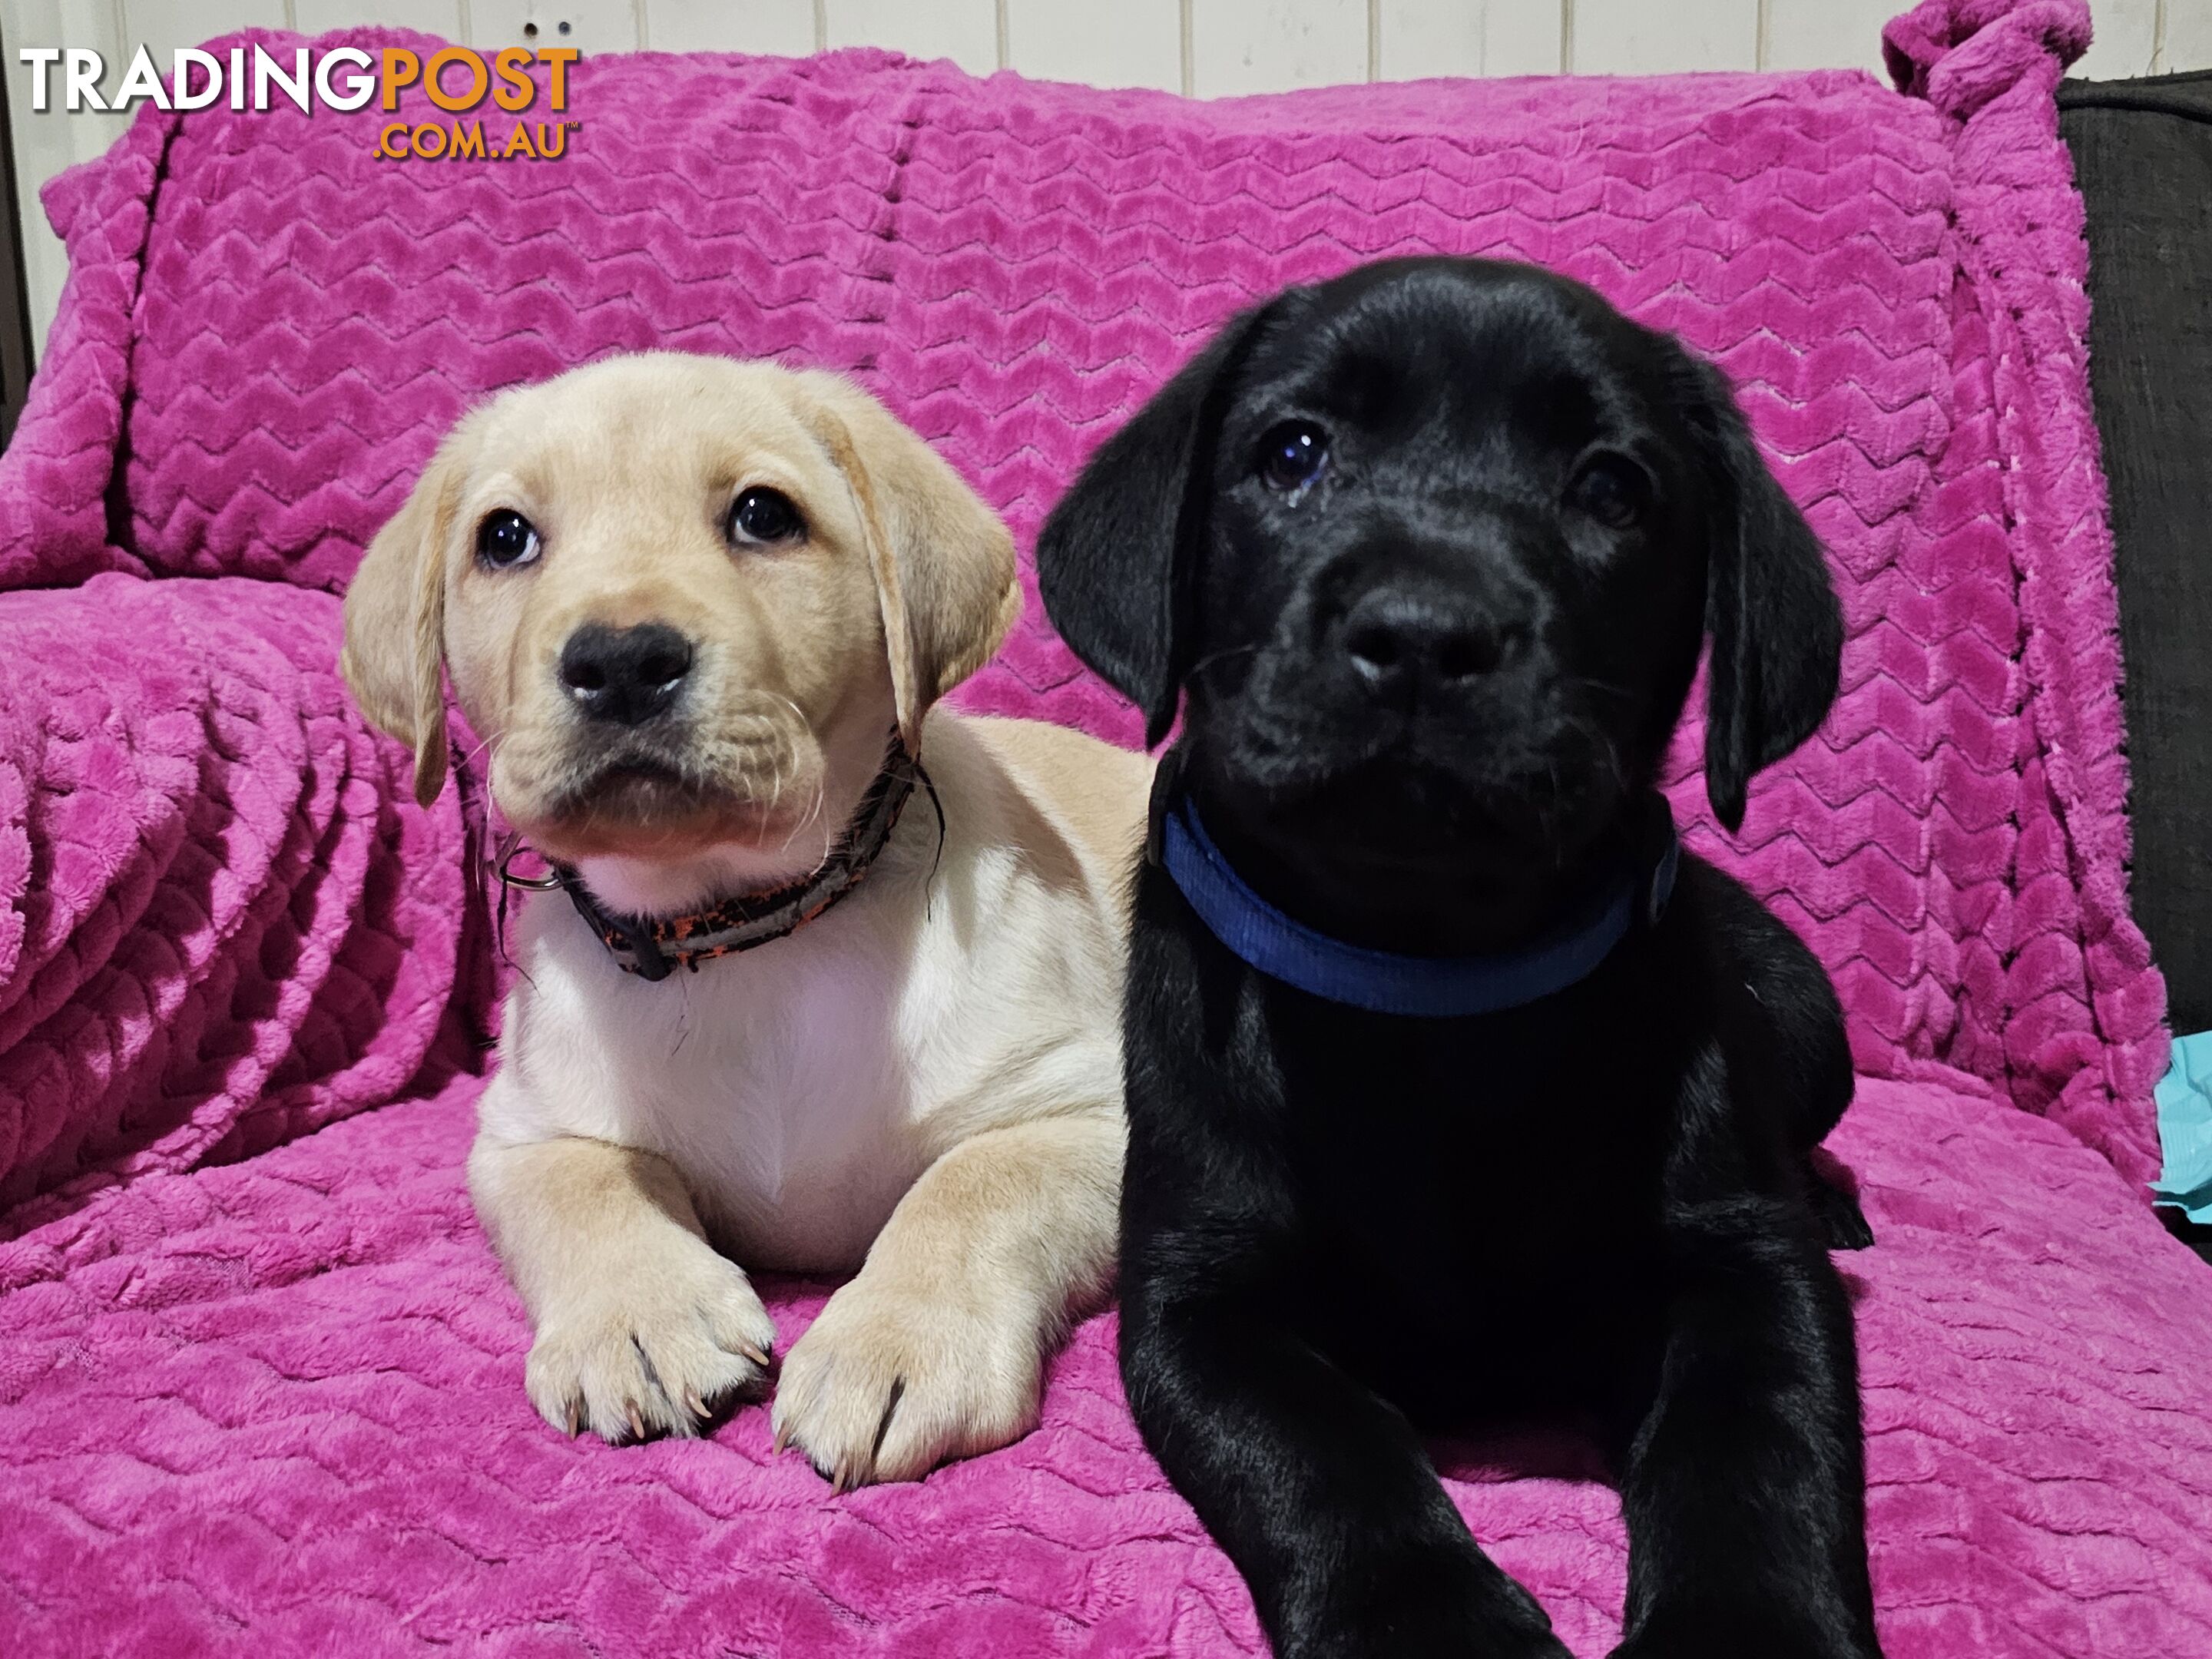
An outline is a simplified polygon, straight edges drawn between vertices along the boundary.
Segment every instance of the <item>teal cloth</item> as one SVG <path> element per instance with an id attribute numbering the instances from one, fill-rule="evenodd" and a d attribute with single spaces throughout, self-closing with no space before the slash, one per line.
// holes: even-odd
<path id="1" fill-rule="evenodd" d="M 2163 1175 L 2152 1187 L 2155 1203 L 2180 1207 L 2192 1223 L 2212 1224 L 2212 1030 L 2174 1039 L 2170 1067 L 2154 1091 L 2164 1158 Z"/>

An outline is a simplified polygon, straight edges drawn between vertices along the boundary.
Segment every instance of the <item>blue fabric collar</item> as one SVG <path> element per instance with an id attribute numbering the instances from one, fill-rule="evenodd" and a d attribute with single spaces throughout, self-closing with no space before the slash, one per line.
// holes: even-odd
<path id="1" fill-rule="evenodd" d="M 1516 951 L 1481 956 L 1437 958 L 1389 953 L 1343 943 L 1304 926 L 1266 902 L 1243 880 L 1207 835 L 1190 799 L 1178 793 L 1166 800 L 1160 825 L 1160 862 L 1200 919 L 1229 951 L 1261 972 L 1319 998 L 1376 1012 L 1425 1018 L 1457 1018 L 1519 1008 L 1576 984 L 1591 974 L 1635 925 L 1656 926 L 1671 895 L 1679 864 L 1680 844 L 1664 799 L 1653 797 L 1660 825 L 1635 863 L 1531 944 Z"/>

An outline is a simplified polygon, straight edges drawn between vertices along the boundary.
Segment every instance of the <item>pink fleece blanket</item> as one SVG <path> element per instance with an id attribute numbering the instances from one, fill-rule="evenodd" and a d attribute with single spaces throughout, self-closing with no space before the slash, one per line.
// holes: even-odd
<path id="1" fill-rule="evenodd" d="M 744 1410 L 711 1440 L 614 1449 L 548 1430 L 521 1397 L 527 1331 L 475 1224 L 460 1179 L 475 1085 L 380 1109 L 235 1166 L 140 1180 L 103 1206 L 0 1249 L 0 1650 L 37 1656 L 380 1656 L 459 1650 L 499 1656 L 943 1656 L 945 1659 L 1223 1659 L 1265 1652 L 1242 1583 L 1139 1447 L 1115 1375 L 1110 1315 L 1083 1326 L 1054 1370 L 1041 1430 L 1011 1449 L 908 1484 L 836 1498 L 796 1453 L 771 1457 L 764 1409 Z M 2064 1132 L 1971 1087 L 1870 1081 L 1833 1145 L 1860 1177 L 1878 1247 L 1848 1260 L 1863 1353 L 1873 1574 L 1889 1659 L 2189 1659 L 2212 1651 L 2212 1345 L 2203 1265 L 2165 1236 L 2111 1168 Z M 1574 1443 L 1438 1448 L 1453 1493 L 1484 1544 L 1540 1595 L 1575 1652 L 1595 1659 L 1618 1636 L 1626 1556 L 1617 1499 Z M 819 1309 L 819 1287 L 769 1288 L 785 1342 Z"/>
<path id="2" fill-rule="evenodd" d="M 102 574 L 76 589 L 0 595 L 0 1238 L 21 1233 L 135 1175 L 245 1157 L 475 1060 L 452 1005 L 469 975 L 463 825 L 453 795 L 425 811 L 411 801 L 405 758 L 364 731 L 336 673 L 339 605 L 330 596 L 242 580 L 153 583 Z"/>
<path id="3" fill-rule="evenodd" d="M 868 382 L 964 469 L 1026 538 L 1086 451 L 1243 301 L 1377 253 L 1432 249 L 1536 259 L 1572 271 L 1724 363 L 1781 473 L 1831 545 L 1850 626 L 1843 699 L 1823 735 L 1762 782 L 1736 844 L 1704 822 L 1687 731 L 1671 777 L 1678 812 L 1815 944 L 1844 988 L 1865 1088 L 1835 1147 L 1860 1177 L 1881 1245 L 1848 1264 L 1862 1294 L 1876 1586 L 1892 1658 L 2212 1653 L 2212 1350 L 2201 1270 L 2143 1208 L 2163 994 L 2128 913 L 2114 599 L 2082 355 L 2084 252 L 2051 92 L 2087 34 L 2081 0 L 1930 0 L 1889 33 L 1900 96 L 1856 74 L 1369 87 L 1216 104 L 1031 85 L 888 58 L 600 59 L 574 72 L 577 143 L 557 164 L 377 161 L 375 117 L 146 113 L 113 153 L 49 188 L 73 271 L 30 409 L 1 466 L 0 977 L 0 1652 L 275 1652 L 1241 1654 L 1256 1648 L 1249 1600 L 1135 1443 L 1111 1373 L 1109 1321 L 1086 1326 L 1057 1371 L 1037 1436 L 913 1486 L 834 1498 L 796 1457 L 769 1461 L 757 1408 L 704 1443 L 617 1450 L 553 1436 L 521 1396 L 526 1332 L 459 1184 L 489 981 L 483 914 L 466 875 L 475 782 L 423 813 L 335 687 L 336 590 L 454 415 L 486 391 L 618 349 L 667 344 L 841 367 Z M 1477 1534 L 1540 1593 L 1577 1652 L 1600 1653 L 1617 1632 L 1622 1553 L 1616 1503 L 1572 1445 L 1438 1449 Z M 1053 640 L 1033 599 L 1018 635 L 967 698 L 1132 738 L 1133 721 Z M 822 1292 L 785 1286 L 775 1303 L 788 1339 Z"/>

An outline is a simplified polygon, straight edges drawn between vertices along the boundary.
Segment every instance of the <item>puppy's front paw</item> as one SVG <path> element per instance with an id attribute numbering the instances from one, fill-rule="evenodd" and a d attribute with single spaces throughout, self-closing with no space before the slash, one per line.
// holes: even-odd
<path id="1" fill-rule="evenodd" d="M 548 1313 L 527 1359 L 526 1386 L 531 1401 L 548 1422 L 572 1435 L 586 1426 L 611 1444 L 665 1434 L 695 1436 L 722 1401 L 764 1377 L 776 1331 L 744 1272 L 700 1243 L 696 1249 L 626 1267 L 621 1274 Z"/>
<path id="2" fill-rule="evenodd" d="M 773 1410 L 776 1448 L 795 1444 L 841 1491 L 874 1481 L 918 1479 L 942 1461 L 996 1449 L 1024 1435 L 1036 1423 L 1042 1334 L 1034 1318 L 1018 1310 L 969 1308 L 890 1283 L 872 1283 L 866 1272 L 835 1294 L 814 1324 L 793 1346 L 783 1362 Z"/>

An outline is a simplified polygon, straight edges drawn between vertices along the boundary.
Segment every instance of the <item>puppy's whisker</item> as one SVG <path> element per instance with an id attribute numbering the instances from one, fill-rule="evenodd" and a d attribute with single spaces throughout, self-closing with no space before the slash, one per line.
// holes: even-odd
<path id="1" fill-rule="evenodd" d="M 1228 647 L 1206 654 L 1194 663 L 1188 672 L 1189 676 L 1194 678 L 1232 659 L 1255 653 L 1260 648 L 1259 643 L 1255 642 L 1236 647 Z"/>
<path id="2" fill-rule="evenodd" d="M 807 810 L 792 823 L 779 848 L 779 852 L 787 852 L 811 823 L 817 811 L 822 785 L 817 780 L 814 799 L 810 800 Z M 779 767 L 775 798 L 778 804 L 786 784 Z"/>
<path id="3" fill-rule="evenodd" d="M 1638 695 L 1632 689 L 1588 677 L 1563 677 L 1563 684 L 1573 685 L 1587 691 L 1611 697 L 1623 702 L 1634 702 Z"/>
<path id="4" fill-rule="evenodd" d="M 1617 788 L 1626 788 L 1628 781 L 1622 758 L 1612 737 L 1592 718 L 1579 715 L 1570 718 L 1569 727 L 1585 738 L 1594 758 L 1606 768 L 1611 782 Z"/>
<path id="5" fill-rule="evenodd" d="M 768 804 L 758 817 L 755 843 L 757 848 L 765 846 L 763 832 L 767 825 L 773 822 L 780 806 L 785 785 L 785 779 L 782 756 L 779 752 L 772 763 L 770 787 Z M 790 837 L 787 836 L 782 845 L 785 849 L 788 848 Z"/>
<path id="6" fill-rule="evenodd" d="M 817 775 L 812 797 L 806 813 L 794 829 L 793 836 L 811 829 L 819 823 L 826 807 L 826 778 Z"/>
<path id="7" fill-rule="evenodd" d="M 798 817 L 796 828 L 802 830 L 812 824 L 820 811 L 824 785 L 818 776 L 812 789 L 809 791 L 805 810 Z"/>
<path id="8" fill-rule="evenodd" d="M 795 729 L 802 732 L 811 730 L 811 725 L 802 708 L 788 696 L 781 692 L 770 691 L 767 695 L 789 710 L 795 725 Z"/>
<path id="9" fill-rule="evenodd" d="M 823 800 L 823 786 L 818 779 L 805 811 L 794 821 L 783 840 L 780 850 L 787 852 L 797 841 L 811 829 L 820 816 Z"/>

